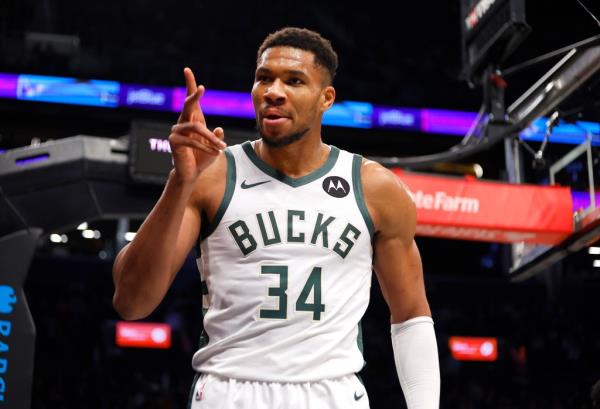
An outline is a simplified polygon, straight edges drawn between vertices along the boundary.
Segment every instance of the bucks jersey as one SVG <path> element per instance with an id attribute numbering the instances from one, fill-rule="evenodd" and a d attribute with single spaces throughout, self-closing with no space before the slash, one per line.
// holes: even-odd
<path id="1" fill-rule="evenodd" d="M 272 168 L 259 158 L 250 142 L 226 148 L 227 176 L 225 195 L 211 226 L 203 226 L 198 264 L 203 285 L 204 327 L 209 342 L 195 353 L 192 361 L 195 371 L 240 379 L 281 382 L 307 382 L 337 377 L 357 372 L 363 367 L 359 322 L 368 305 L 371 279 L 373 226 L 364 202 L 360 177 L 361 157 L 331 146 L 328 160 L 320 168 L 301 178 L 291 178 Z"/>

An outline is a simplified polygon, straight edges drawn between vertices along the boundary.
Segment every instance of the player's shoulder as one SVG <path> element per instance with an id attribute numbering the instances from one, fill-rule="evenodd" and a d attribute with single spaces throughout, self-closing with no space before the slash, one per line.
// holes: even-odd
<path id="1" fill-rule="evenodd" d="M 389 169 L 374 161 L 364 158 L 363 157 L 361 165 L 361 181 L 365 194 L 370 194 L 378 196 L 397 196 L 398 199 L 412 201 L 411 193 L 406 185 L 400 180 L 399 176 Z"/>
<path id="2" fill-rule="evenodd" d="M 416 217 L 416 208 L 410 192 L 408 188 L 394 172 L 378 163 L 364 158 L 361 165 L 361 182 L 365 200 L 377 230 L 384 228 L 388 228 L 392 225 L 401 226 L 406 223 L 413 223 Z"/>

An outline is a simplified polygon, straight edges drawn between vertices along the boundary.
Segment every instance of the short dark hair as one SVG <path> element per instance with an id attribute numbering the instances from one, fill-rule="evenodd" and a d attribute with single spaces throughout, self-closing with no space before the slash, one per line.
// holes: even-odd
<path id="1" fill-rule="evenodd" d="M 282 46 L 287 46 L 313 52 L 315 63 L 326 69 L 329 75 L 330 83 L 332 83 L 335 76 L 338 65 L 338 58 L 336 53 L 333 49 L 330 41 L 324 38 L 317 32 L 304 28 L 290 27 L 286 27 L 268 35 L 259 48 L 257 54 L 257 64 L 265 50 L 273 47 Z"/>

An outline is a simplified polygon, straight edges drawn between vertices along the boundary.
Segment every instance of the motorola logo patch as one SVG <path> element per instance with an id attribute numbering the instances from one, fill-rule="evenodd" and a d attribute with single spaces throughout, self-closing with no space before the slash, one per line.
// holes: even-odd
<path id="1" fill-rule="evenodd" d="M 322 186 L 325 192 L 332 196 L 337 198 L 341 198 L 347 196 L 350 190 L 349 183 L 344 179 L 340 177 L 336 176 L 331 176 L 324 179 Z"/>

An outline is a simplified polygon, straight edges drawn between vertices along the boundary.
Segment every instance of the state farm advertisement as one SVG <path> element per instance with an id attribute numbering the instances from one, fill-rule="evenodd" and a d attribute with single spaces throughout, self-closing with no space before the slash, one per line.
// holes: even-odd
<path id="1" fill-rule="evenodd" d="M 571 234 L 573 230 L 572 198 L 568 187 L 515 184 L 485 181 L 480 181 L 473 178 L 457 178 L 427 175 L 407 172 L 397 169 L 392 169 L 410 190 L 417 208 L 417 235 L 458 239 L 509 243 L 522 241 L 541 244 L 556 244 Z"/>

